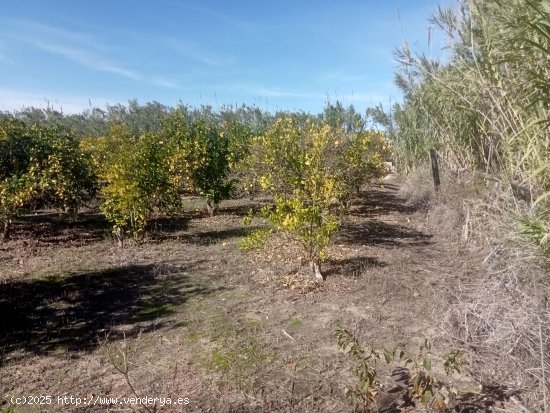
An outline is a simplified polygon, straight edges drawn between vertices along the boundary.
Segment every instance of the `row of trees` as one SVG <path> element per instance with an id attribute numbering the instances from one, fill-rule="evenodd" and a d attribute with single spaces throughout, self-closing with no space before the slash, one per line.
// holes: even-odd
<path id="1" fill-rule="evenodd" d="M 254 134 L 264 133 L 276 119 L 286 116 L 290 113 L 278 111 L 274 114 L 262 110 L 254 106 L 243 105 L 239 106 L 225 105 L 218 110 L 204 104 L 199 107 L 191 107 L 180 102 L 176 107 L 167 106 L 155 101 L 141 104 L 136 100 L 130 100 L 127 105 L 118 104 L 114 105 L 108 105 L 104 108 L 93 107 L 77 114 L 66 114 L 51 107 L 44 108 L 26 107 L 14 113 L 0 111 L 0 118 L 15 118 L 29 124 L 51 125 L 53 124 L 65 127 L 73 132 L 77 138 L 106 136 L 112 124 L 124 124 L 134 133 L 158 132 L 161 128 L 163 119 L 176 111 L 183 115 L 189 123 L 200 119 L 219 125 L 228 119 L 232 119 L 248 126 Z M 313 115 L 303 112 L 293 112 L 292 116 L 303 119 L 312 118 L 340 127 L 349 132 L 365 129 L 367 122 L 366 118 L 351 105 L 347 107 L 337 100 L 335 103 L 327 102 L 323 112 L 317 115 Z"/>
<path id="2" fill-rule="evenodd" d="M 125 234 L 130 233 L 136 238 L 142 235 L 153 212 L 181 208 L 182 193 L 193 193 L 204 197 L 210 215 L 214 215 L 221 200 L 229 198 L 232 194 L 236 183 L 235 173 L 240 162 L 247 154 L 247 149 L 251 134 L 250 128 L 234 120 L 226 120 L 219 126 L 204 119 L 189 122 L 183 111 L 176 111 L 164 118 L 158 131 L 136 134 L 127 126 L 119 124 L 113 126 L 105 137 L 83 139 L 81 145 L 83 151 L 92 161 L 97 172 L 102 202 L 101 210 L 113 225 L 113 231 L 121 244 Z"/>
<path id="3" fill-rule="evenodd" d="M 0 220 L 3 225 L 4 239 L 8 238 L 10 221 L 19 211 L 32 205 L 60 207 L 73 212 L 83 203 L 95 197 L 100 200 L 100 209 L 113 226 L 113 232 L 121 245 L 125 236 L 142 237 L 154 212 L 180 211 L 183 194 L 194 194 L 202 196 L 211 215 L 215 213 L 221 200 L 240 194 L 262 191 L 273 197 L 274 205 L 263 212 L 277 230 L 288 232 L 303 244 L 309 256 L 314 273 L 320 278 L 320 264 L 326 247 L 339 224 L 340 218 L 363 183 L 386 172 L 384 161 L 389 155 L 389 144 L 381 133 L 366 131 L 364 119 L 351 107 L 345 109 L 339 102 L 328 106 L 322 116 L 311 116 L 303 113 L 278 115 L 270 119 L 259 112 L 242 108 L 238 110 L 215 113 L 208 109 L 199 116 L 182 107 L 153 115 L 147 110 L 143 130 L 136 126 L 134 116 L 111 123 L 104 134 L 82 137 L 70 126 L 56 118 L 31 121 L 23 116 L 4 116 L 0 118 Z"/>

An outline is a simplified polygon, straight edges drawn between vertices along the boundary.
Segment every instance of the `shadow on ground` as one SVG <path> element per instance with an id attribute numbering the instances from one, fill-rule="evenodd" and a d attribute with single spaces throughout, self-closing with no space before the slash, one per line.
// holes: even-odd
<path id="1" fill-rule="evenodd" d="M 385 262 L 381 261 L 375 257 L 370 257 L 358 256 L 354 257 L 341 259 L 330 259 L 325 272 L 325 275 L 330 276 L 330 275 L 339 274 L 349 277 L 357 278 L 372 268 L 382 268 L 388 265 Z"/>
<path id="2" fill-rule="evenodd" d="M 412 245 L 430 245 L 432 236 L 416 230 L 397 224 L 390 224 L 379 221 L 370 221 L 357 224 L 350 221 L 344 225 L 338 236 L 337 242 L 341 242 L 351 244 L 356 244 L 376 246 L 377 245 L 391 246 Z"/>
<path id="3" fill-rule="evenodd" d="M 147 228 L 148 236 L 152 238 L 162 239 L 165 238 L 170 238 L 172 237 L 165 234 L 171 234 L 187 230 L 189 226 L 189 222 L 193 219 L 202 219 L 207 215 L 201 211 L 192 211 L 185 215 L 163 216 L 153 218 Z"/>
<path id="4" fill-rule="evenodd" d="M 74 215 L 63 213 L 39 211 L 35 213 L 25 215 L 14 221 L 11 233 L 11 239 L 27 241 L 30 240 L 37 240 L 40 244 L 51 245 L 56 245 L 70 243 L 76 243 L 80 245 L 87 244 L 103 240 L 110 231 L 111 226 L 102 214 L 91 212 L 85 212 Z"/>
<path id="5" fill-rule="evenodd" d="M 82 273 L 70 276 L 28 281 L 15 281 L 0 285 L 0 351 L 6 355 L 18 351 L 42 354 L 58 350 L 81 351 L 91 350 L 98 345 L 98 340 L 119 326 L 123 326 L 127 337 L 140 330 L 147 331 L 152 329 L 171 328 L 178 326 L 168 317 L 191 297 L 211 294 L 219 290 L 194 284 L 186 273 L 199 262 L 188 267 L 166 268 L 150 265 L 133 265 L 94 272 Z"/>
<path id="6" fill-rule="evenodd" d="M 236 200 L 222 201 L 219 211 L 220 214 L 229 215 L 234 215 L 242 217 L 248 216 L 251 212 L 254 214 L 258 214 L 263 207 L 270 205 L 274 202 L 269 197 L 263 196 L 252 198 L 245 197 Z"/>
<path id="7" fill-rule="evenodd" d="M 418 211 L 421 208 L 417 205 L 410 205 L 397 195 L 398 186 L 388 183 L 383 185 L 379 184 L 370 186 L 365 190 L 362 191 L 351 210 L 351 215 L 365 217 L 370 217 L 387 214 L 393 212 L 397 212 L 403 214 L 411 214 Z"/>
<path id="8" fill-rule="evenodd" d="M 111 225 L 102 214 L 88 211 L 72 216 L 66 213 L 39 211 L 40 212 L 24 215 L 13 223 L 11 240 L 29 243 L 36 246 L 85 245 L 101 241 L 111 236 Z M 190 243 L 201 245 L 209 245 L 222 241 L 227 238 L 241 237 L 246 235 L 257 227 L 234 228 L 193 233 L 188 231 L 190 221 L 204 219 L 209 217 L 205 210 L 194 211 L 190 210 L 180 214 L 154 217 L 147 226 L 147 239 L 164 240 L 178 239 Z M 218 215 L 237 214 L 246 215 L 251 206 L 231 206 L 220 210 Z"/>
<path id="9" fill-rule="evenodd" d="M 514 396 L 519 396 L 520 390 L 510 386 L 498 384 L 483 384 L 479 390 L 473 391 L 459 392 L 457 396 L 444 411 L 450 411 L 466 413 L 484 413 L 495 412 L 494 408 L 503 402 L 509 401 Z M 418 404 L 420 404 L 418 399 L 412 399 L 408 391 L 411 381 L 411 372 L 408 368 L 400 367 L 395 367 L 391 373 L 391 378 L 396 386 L 391 386 L 377 394 L 376 399 L 377 412 L 382 413 L 397 413 L 405 411 L 415 412 L 422 410 L 414 408 Z"/>
<path id="10" fill-rule="evenodd" d="M 216 230 L 212 230 L 189 233 L 171 234 L 164 233 L 155 235 L 155 238 L 162 240 L 176 239 L 181 242 L 191 244 L 203 246 L 214 245 L 233 238 L 241 238 L 247 236 L 252 232 L 263 227 L 259 226 L 247 226 L 245 227 L 236 227 Z"/>

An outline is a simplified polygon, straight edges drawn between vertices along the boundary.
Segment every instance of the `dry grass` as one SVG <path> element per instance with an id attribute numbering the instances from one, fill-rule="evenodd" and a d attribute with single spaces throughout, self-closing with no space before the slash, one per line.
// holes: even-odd
<path id="1" fill-rule="evenodd" d="M 444 315 L 442 326 L 451 340 L 457 344 L 475 350 L 472 354 L 478 367 L 477 372 L 480 381 L 485 383 L 494 381 L 505 382 L 523 389 L 528 396 L 531 405 L 537 407 L 538 411 L 544 411 L 544 401 L 548 391 L 547 377 L 549 364 L 548 355 L 550 350 L 548 340 L 550 332 L 550 310 L 544 291 L 549 291 L 550 285 L 542 280 L 531 279 L 516 268 L 508 267 L 499 272 L 491 272 L 486 278 L 473 283 L 461 285 L 460 289 L 448 293 L 455 299 Z"/>
<path id="2" fill-rule="evenodd" d="M 436 196 L 433 184 L 427 177 L 429 177 L 431 173 L 427 166 L 423 166 L 408 175 L 406 180 L 404 181 L 399 190 L 399 195 L 406 200 L 406 204 L 420 209 L 428 210 Z"/>
<path id="3" fill-rule="evenodd" d="M 456 297 L 443 291 L 447 288 L 454 294 L 484 278 L 483 257 L 460 244 L 459 237 L 449 237 L 450 231 L 435 222 L 446 222 L 454 212 L 450 204 L 438 204 L 435 194 L 429 211 L 409 205 L 396 195 L 398 187 L 394 181 L 370 187 L 356 200 L 323 265 L 328 280 L 320 286 L 310 284 L 299 247 L 283 237 L 272 237 L 263 253 L 241 251 L 238 247 L 241 238 L 260 221 L 244 227 L 241 220 L 251 205 L 224 203 L 219 216 L 212 218 L 193 212 L 179 219 L 158 220 L 158 233 L 139 244 L 118 250 L 111 241 L 98 236 L 76 246 L 72 240 L 82 228 L 68 229 L 50 217 L 37 217 L 44 226 L 31 244 L 17 238 L 3 247 L 6 274 L 0 293 L 0 313 L 7 314 L 10 322 L 0 324 L 0 345 L 3 349 L 0 382 L 0 392 L 7 394 L 96 394 L 120 397 L 133 395 L 128 379 L 138 395 L 185 396 L 192 401 L 185 412 L 316 412 L 355 411 L 351 400 L 345 398 L 344 388 L 355 384 L 350 360 L 337 348 L 333 331 L 342 326 L 348 329 L 366 346 L 376 348 L 402 347 L 414 353 L 425 338 L 431 339 L 441 356 L 457 346 L 436 330 L 441 320 L 429 317 L 432 310 L 449 309 L 448 320 L 451 324 Z M 126 349 L 130 360 L 128 378 L 112 365 Z M 15 235 L 33 239 L 28 233 L 38 223 L 22 220 Z M 468 377 L 460 377 L 462 388 L 480 392 L 476 382 Z M 392 382 L 383 370 L 384 394 Z M 461 234 L 461 221 L 448 227 Z M 158 412 L 183 411 L 166 406 Z M 86 411 L 105 411 L 105 406 L 96 406 Z M 0 411 L 12 408 L 3 401 Z M 121 407 L 111 407 L 111 411 L 128 411 Z M 54 405 L 41 411 L 56 411 Z M 460 338 L 460 330 L 450 332 Z M 26 412 L 17 406 L 14 412 Z"/>
<path id="4" fill-rule="evenodd" d="M 437 198 L 425 188 L 431 185 L 429 174 L 424 171 L 415 175 L 403 188 L 419 188 L 419 194 L 413 194 L 412 201 L 431 195 L 431 206 L 427 216 L 428 227 L 442 229 L 448 233 L 448 238 L 456 240 L 457 248 L 480 252 L 479 260 L 486 273 L 478 279 L 467 279 L 449 288 L 440 303 L 440 308 L 448 308 L 443 312 L 436 310 L 436 316 L 440 321 L 440 326 L 453 347 L 464 347 L 468 349 L 475 367 L 473 372 L 480 383 L 498 382 L 521 388 L 524 394 L 524 402 L 536 411 L 550 412 L 550 285 L 549 270 L 537 249 L 529 241 L 516 236 L 514 218 L 527 211 L 530 206 L 514 199 L 510 193 L 491 183 L 484 188 L 473 178 L 460 184 L 450 181 L 446 182 Z"/>

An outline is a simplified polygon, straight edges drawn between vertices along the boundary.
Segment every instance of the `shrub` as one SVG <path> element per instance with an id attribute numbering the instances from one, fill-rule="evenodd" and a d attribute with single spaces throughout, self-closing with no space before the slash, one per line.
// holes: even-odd
<path id="1" fill-rule="evenodd" d="M 381 176 L 385 171 L 384 157 L 388 147 L 381 134 L 367 133 L 349 134 L 340 129 L 317 123 L 310 119 L 302 121 L 292 117 L 284 117 L 277 120 L 267 132 L 260 136 L 254 138 L 248 163 L 258 185 L 265 191 L 273 196 L 274 206 L 262 209 L 262 215 L 270 221 L 276 231 L 283 231 L 301 243 L 306 253 L 312 273 L 317 279 L 322 280 L 321 263 L 326 257 L 325 251 L 340 224 L 344 208 L 356 194 L 361 184 L 373 178 Z"/>
<path id="2" fill-rule="evenodd" d="M 100 172 L 104 185 L 101 189 L 101 194 L 104 200 L 101 209 L 109 221 L 113 222 L 113 231 L 121 246 L 126 232 L 131 233 L 135 239 L 143 235 L 147 224 L 155 208 L 164 209 L 175 204 L 179 201 L 178 194 L 172 183 L 172 178 L 168 164 L 168 156 L 171 146 L 156 134 L 149 133 L 138 136 L 132 135 L 127 128 L 120 126 L 114 126 L 102 144 L 102 148 L 113 148 L 109 154 L 103 154 L 99 151 L 97 156 L 104 156 L 104 162 Z"/>
<path id="3" fill-rule="evenodd" d="M 79 145 L 71 132 L 65 128 L 57 126 L 29 125 L 9 117 L 0 119 L 0 222 L 3 228 L 2 240 L 8 239 L 11 218 L 32 201 L 43 205 L 47 204 L 68 209 L 75 213 L 78 206 L 95 193 L 96 183 L 89 159 L 80 149 Z"/>

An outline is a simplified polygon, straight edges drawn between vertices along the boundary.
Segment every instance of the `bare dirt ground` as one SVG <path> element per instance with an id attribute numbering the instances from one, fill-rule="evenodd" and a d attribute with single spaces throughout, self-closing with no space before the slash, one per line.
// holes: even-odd
<path id="1" fill-rule="evenodd" d="M 403 347 L 414 354 L 426 338 L 432 341 L 435 361 L 448 350 L 438 327 L 438 315 L 445 309 L 448 292 L 463 282 L 482 277 L 481 258 L 461 248 L 446 226 L 427 225 L 427 212 L 398 198 L 398 182 L 391 181 L 364 189 L 339 233 L 324 268 L 327 279 L 321 287 L 310 283 L 296 247 L 280 238 L 270 241 L 265 252 L 242 252 L 237 244 L 259 221 L 247 227 L 241 222 L 252 202 L 224 201 L 218 216 L 211 218 L 193 209 L 183 217 L 157 219 L 153 225 L 155 234 L 139 244 L 128 242 L 122 250 L 109 237 L 108 224 L 97 214 L 85 213 L 72 220 L 51 212 L 24 217 L 14 225 L 14 239 L 0 247 L 0 394 L 0 412 L 124 411 L 153 411 L 153 407 L 119 404 L 83 404 L 98 397 L 133 397 L 188 398 L 189 404 L 156 407 L 159 412 L 354 412 L 354 402 L 344 395 L 344 388 L 357 383 L 351 372 L 353 363 L 337 346 L 333 331 L 341 326 L 354 333 L 363 346 L 377 348 Z M 51 404 L 16 406 L 11 396 L 52 396 Z M 388 391 L 380 393 L 379 409 L 402 412 L 388 402 Z M 477 389 L 475 382 L 466 375 L 455 378 L 463 389 Z M 58 399 L 64 396 L 82 397 L 80 406 Z M 380 375 L 386 390 L 392 385 L 389 375 Z M 480 404 L 464 411 L 485 411 Z"/>

